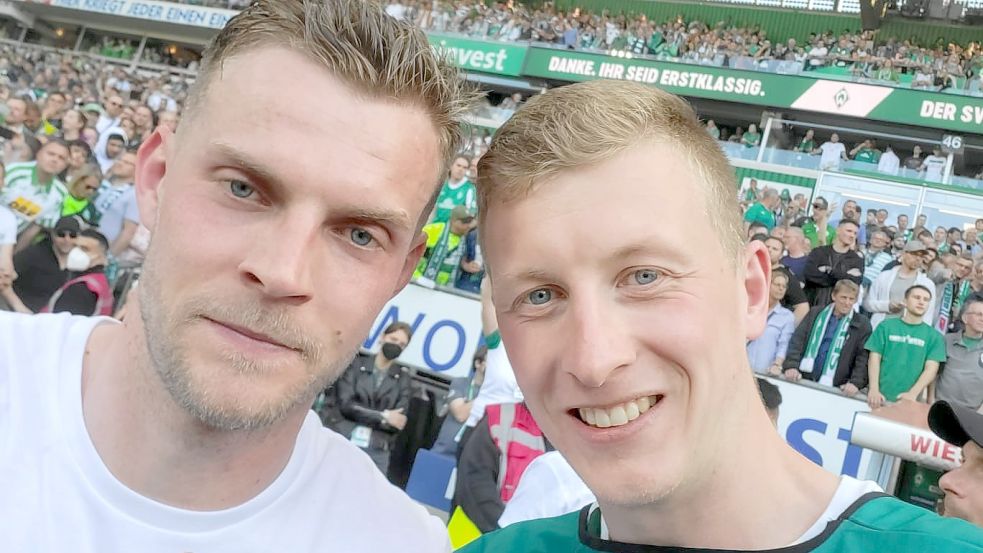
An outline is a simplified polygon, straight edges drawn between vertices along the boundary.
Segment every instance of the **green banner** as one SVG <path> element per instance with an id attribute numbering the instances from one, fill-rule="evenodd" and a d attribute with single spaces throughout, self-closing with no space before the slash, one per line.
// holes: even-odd
<path id="1" fill-rule="evenodd" d="M 914 90 L 797 75 L 788 75 L 610 56 L 604 54 L 566 51 L 533 46 L 526 56 L 524 75 L 563 81 L 583 81 L 601 78 L 634 81 L 658 87 L 679 95 L 872 119 L 970 133 L 983 133 L 983 98 Z"/>
<path id="2" fill-rule="evenodd" d="M 521 74 L 528 47 L 523 45 L 493 41 L 474 40 L 450 35 L 428 34 L 429 41 L 435 50 L 448 57 L 458 67 L 467 71 L 475 71 L 500 75 L 517 76 Z"/>

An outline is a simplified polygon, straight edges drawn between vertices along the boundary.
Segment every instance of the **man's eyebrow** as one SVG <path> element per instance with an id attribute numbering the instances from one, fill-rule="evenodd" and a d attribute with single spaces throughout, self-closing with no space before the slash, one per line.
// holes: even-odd
<path id="1" fill-rule="evenodd" d="M 233 166 L 258 178 L 271 187 L 282 190 L 287 186 L 278 174 L 271 168 L 254 159 L 243 151 L 226 143 L 217 142 L 212 145 L 225 160 L 224 164 Z M 359 205 L 360 206 L 338 206 L 338 212 L 348 219 L 365 222 L 373 222 L 381 225 L 398 227 L 402 229 L 409 229 L 413 225 L 409 215 L 405 210 Z"/>
<path id="2" fill-rule="evenodd" d="M 269 184 L 279 186 L 283 184 L 280 178 L 273 169 L 265 165 L 254 159 L 246 153 L 239 149 L 226 143 L 218 142 L 211 144 L 225 160 L 222 164 L 227 164 L 249 173 L 255 176 Z"/>

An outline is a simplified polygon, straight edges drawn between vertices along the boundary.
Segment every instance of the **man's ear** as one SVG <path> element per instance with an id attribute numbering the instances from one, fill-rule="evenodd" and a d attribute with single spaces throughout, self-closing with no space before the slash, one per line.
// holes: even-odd
<path id="1" fill-rule="evenodd" d="M 409 282 L 422 256 L 426 249 L 427 236 L 424 232 L 420 231 L 413 242 L 410 250 L 405 260 L 397 285 L 392 294 L 394 296 L 400 292 Z"/>
<path id="2" fill-rule="evenodd" d="M 135 190 L 142 224 L 153 232 L 155 226 L 163 180 L 166 174 L 167 152 L 172 146 L 173 134 L 165 127 L 159 126 L 140 147 L 137 156 L 135 179 Z"/>
<path id="3" fill-rule="evenodd" d="M 747 339 L 752 340 L 760 336 L 765 327 L 769 310 L 771 267 L 769 252 L 763 242 L 754 239 L 746 246 L 744 258 L 745 264 L 745 289 L 747 300 L 746 321 Z"/>

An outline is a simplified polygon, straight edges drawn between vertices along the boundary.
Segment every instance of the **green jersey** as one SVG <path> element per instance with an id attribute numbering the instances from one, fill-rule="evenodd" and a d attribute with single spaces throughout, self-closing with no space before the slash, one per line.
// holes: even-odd
<path id="1" fill-rule="evenodd" d="M 856 553 L 879 552 L 902 553 L 983 553 L 983 531 L 965 521 L 941 517 L 927 510 L 878 493 L 862 496 L 835 520 L 829 523 L 821 534 L 802 543 L 771 551 L 775 553 Z M 600 539 L 600 512 L 587 506 L 581 511 L 550 519 L 541 519 L 515 524 L 482 537 L 460 550 L 464 553 L 586 553 L 601 552 L 666 553 L 706 552 L 711 550 L 630 544 Z M 718 553 L 728 553 L 728 550 L 714 549 Z"/>
<path id="2" fill-rule="evenodd" d="M 39 182 L 37 176 L 37 162 L 27 162 L 25 163 L 12 163 L 7 165 L 4 184 L 0 192 L 0 204 L 11 209 L 18 218 L 18 234 L 22 232 L 36 219 L 54 212 L 56 219 L 63 197 L 59 190 L 65 188 L 56 177 L 45 183 Z"/>
<path id="3" fill-rule="evenodd" d="M 761 136 L 760 132 L 745 132 L 743 136 L 742 141 L 747 147 L 751 147 L 756 146 L 760 144 Z"/>
<path id="4" fill-rule="evenodd" d="M 802 226 L 803 235 L 810 243 L 812 248 L 815 248 L 821 245 L 819 242 L 819 230 L 814 220 L 810 217 Z M 836 228 L 827 224 L 827 239 L 824 245 L 828 245 L 832 244 L 836 235 Z"/>
<path id="5" fill-rule="evenodd" d="M 456 185 L 451 184 L 449 180 L 445 182 L 437 199 L 435 216 L 432 223 L 444 223 L 449 221 L 451 212 L 456 206 L 461 205 L 465 206 L 472 215 L 477 214 L 477 203 L 476 190 L 474 185 L 470 180 L 467 179 Z"/>
<path id="6" fill-rule="evenodd" d="M 744 216 L 744 221 L 751 223 L 756 222 L 764 224 L 770 232 L 776 223 L 774 214 L 760 202 L 759 202 L 752 205 L 747 211 Z"/>
<path id="7" fill-rule="evenodd" d="M 945 344 L 942 335 L 927 323 L 909 324 L 899 317 L 885 320 L 878 325 L 864 346 L 869 351 L 879 353 L 882 357 L 879 375 L 879 383 L 880 391 L 888 401 L 896 401 L 899 394 L 909 391 L 921 375 L 927 360 L 942 362 L 946 360 Z"/>
<path id="8" fill-rule="evenodd" d="M 877 163 L 880 157 L 880 153 L 876 150 L 868 148 L 861 148 L 857 153 L 854 158 L 854 160 L 860 162 L 873 163 Z"/>
<path id="9" fill-rule="evenodd" d="M 797 151 L 807 153 L 812 153 L 815 149 L 815 140 L 803 138 L 797 148 Z"/>

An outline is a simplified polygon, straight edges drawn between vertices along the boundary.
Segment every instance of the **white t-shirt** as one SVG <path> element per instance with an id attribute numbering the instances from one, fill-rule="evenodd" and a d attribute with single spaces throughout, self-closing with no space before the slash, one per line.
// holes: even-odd
<path id="1" fill-rule="evenodd" d="M 845 146 L 840 142 L 835 143 L 831 142 L 826 142 L 819 147 L 822 153 L 821 155 L 820 166 L 821 169 L 838 168 L 842 159 L 842 156 L 845 152 Z"/>
<path id="2" fill-rule="evenodd" d="M 486 358 L 485 376 L 478 395 L 473 402 L 469 417 L 465 423 L 465 427 L 474 427 L 482 419 L 486 406 L 504 403 L 517 403 L 523 400 L 522 392 L 520 391 L 503 343 L 500 342 L 495 348 L 489 348 Z"/>
<path id="3" fill-rule="evenodd" d="M 175 508 L 141 496 L 118 481 L 102 462 L 90 439 L 83 420 L 81 393 L 81 368 L 84 349 L 93 326 L 110 319 L 76 317 L 66 314 L 31 316 L 0 312 L 0 514 L 0 550 L 15 552 L 28 551 L 90 553 L 115 551 L 216 553 L 336 551 L 353 552 L 450 552 L 446 527 L 386 480 L 366 454 L 342 437 L 322 427 L 317 416 L 310 412 L 299 431 L 290 459 L 279 476 L 262 492 L 242 505 L 221 511 L 203 512 Z"/>
<path id="4" fill-rule="evenodd" d="M 887 174 L 897 174 L 900 167 L 900 159 L 893 151 L 887 150 L 882 155 L 878 163 L 878 171 Z"/>
<path id="5" fill-rule="evenodd" d="M 12 245 L 16 243 L 18 231 L 18 220 L 16 215 L 7 207 L 0 205 L 0 246 L 8 245 Z"/>
<path id="6" fill-rule="evenodd" d="M 513 496 L 506 505 L 505 509 L 499 520 L 499 526 L 503 527 L 523 521 L 560 516 L 575 511 L 597 500 L 594 495 L 561 454 L 557 451 L 551 451 L 539 456 L 531 462 L 523 473 Z"/>
<path id="7" fill-rule="evenodd" d="M 926 157 L 923 162 L 923 167 L 925 170 L 925 180 L 941 181 L 946 162 L 946 158 L 941 156 L 937 156 L 933 154 Z"/>

